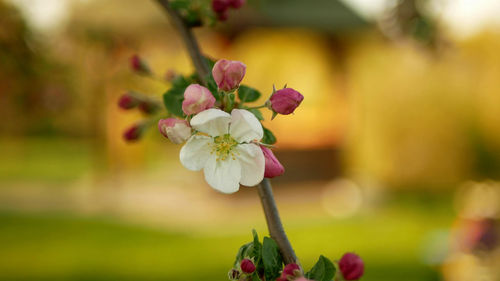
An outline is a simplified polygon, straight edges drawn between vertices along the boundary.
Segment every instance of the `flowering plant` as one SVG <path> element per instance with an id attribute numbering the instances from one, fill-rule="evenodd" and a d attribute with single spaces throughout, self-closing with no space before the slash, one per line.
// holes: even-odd
<path id="1" fill-rule="evenodd" d="M 363 275 L 364 267 L 362 260 L 356 254 L 348 253 L 336 265 L 326 257 L 320 256 L 318 261 L 308 272 L 304 272 L 285 234 L 274 199 L 268 178 L 280 176 L 286 171 L 272 151 L 276 138 L 273 133 L 261 124 L 264 119 L 261 109 L 269 109 L 272 113 L 272 120 L 278 115 L 288 115 L 295 112 L 305 97 L 298 91 L 286 86 L 278 90 L 274 86 L 266 102 L 260 106 L 252 107 L 247 103 L 257 101 L 261 95 L 259 91 L 249 86 L 241 84 L 246 72 L 246 65 L 242 62 L 223 59 L 214 61 L 202 55 L 190 29 L 198 23 L 204 21 L 197 4 L 208 2 L 203 0 L 156 0 L 167 12 L 186 43 L 196 71 L 189 75 L 167 75 L 172 85 L 163 95 L 163 103 L 136 92 L 128 92 L 121 97 L 118 103 L 121 108 L 128 109 L 138 108 L 149 117 L 128 129 L 124 134 L 125 140 L 138 140 L 145 130 L 156 122 L 161 134 L 175 144 L 183 144 L 179 158 L 183 166 L 190 170 L 197 171 L 203 170 L 205 179 L 209 186 L 222 193 L 233 193 L 239 191 L 240 185 L 249 186 L 257 186 L 271 237 L 265 237 L 260 241 L 257 233 L 253 230 L 253 240 L 240 247 L 232 268 L 229 272 L 229 280 L 271 281 L 308 281 L 357 280 Z M 225 19 L 228 8 L 240 8 L 246 1 L 228 0 L 212 0 L 211 5 L 219 19 Z M 157 79 L 150 67 L 143 59 L 136 55 L 131 58 L 131 67 L 138 74 Z M 162 104 L 167 111 L 161 111 Z M 336 274 L 338 268 L 341 274 Z"/>

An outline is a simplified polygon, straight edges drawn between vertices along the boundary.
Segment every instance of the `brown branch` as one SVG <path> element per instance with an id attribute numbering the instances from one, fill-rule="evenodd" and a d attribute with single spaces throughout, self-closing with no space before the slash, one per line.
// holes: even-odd
<path id="1" fill-rule="evenodd" d="M 201 52 L 197 42 L 191 30 L 185 23 L 182 17 L 170 5 L 168 0 L 156 0 L 162 7 L 167 13 L 172 23 L 177 31 L 178 31 L 184 42 L 192 61 L 200 79 L 203 84 L 206 85 L 206 78 L 210 71 L 208 66 Z"/>
<path id="2" fill-rule="evenodd" d="M 265 215 L 268 228 L 271 237 L 275 240 L 279 247 L 284 260 L 285 264 L 294 263 L 298 263 L 296 256 L 284 230 L 274 198 L 271 185 L 270 180 L 265 177 L 263 180 L 257 187 L 259 195 Z"/>
<path id="3" fill-rule="evenodd" d="M 279 247 L 284 260 L 285 264 L 294 263 L 298 263 L 296 256 L 283 228 L 277 207 L 274 198 L 271 185 L 269 179 L 264 179 L 257 187 L 262 206 L 264 211 L 269 232 L 272 238 L 275 240 Z M 168 14 L 174 26 L 180 34 L 185 44 L 198 74 L 202 80 L 203 84 L 206 84 L 205 78 L 209 73 L 209 69 L 197 43 L 197 42 L 190 29 L 185 23 L 182 18 L 170 5 L 168 0 L 156 0 Z"/>

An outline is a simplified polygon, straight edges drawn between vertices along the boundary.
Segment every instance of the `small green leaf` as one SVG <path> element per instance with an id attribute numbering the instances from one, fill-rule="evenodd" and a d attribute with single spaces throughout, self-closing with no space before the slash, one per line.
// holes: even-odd
<path id="1" fill-rule="evenodd" d="M 254 240 L 253 241 L 253 258 L 254 256 L 256 260 L 254 261 L 258 262 L 258 260 L 260 260 L 262 249 L 262 245 L 259 240 L 257 232 L 256 232 L 254 228 L 252 231 Z"/>
<path id="2" fill-rule="evenodd" d="M 247 253 L 249 248 L 252 248 L 253 250 L 253 242 L 249 242 L 241 246 L 236 256 L 235 263 L 234 261 L 234 266 L 243 259 L 245 258 L 246 253 Z"/>
<path id="3" fill-rule="evenodd" d="M 332 262 L 327 258 L 322 255 L 319 258 L 317 262 L 310 271 L 305 274 L 305 277 L 316 281 L 330 281 L 334 278 L 336 270 L 336 269 Z"/>
<path id="4" fill-rule="evenodd" d="M 276 138 L 272 132 L 268 129 L 264 127 L 263 126 L 264 133 L 263 140 L 262 138 L 262 143 L 269 144 L 271 145 L 277 142 Z"/>
<path id="5" fill-rule="evenodd" d="M 246 109 L 255 115 L 257 119 L 262 121 L 263 119 L 264 121 L 264 118 L 260 110 L 255 108 L 251 108 L 253 109 Z"/>
<path id="6" fill-rule="evenodd" d="M 262 254 L 262 258 L 264 269 L 265 280 L 274 280 L 280 276 L 280 272 L 282 269 L 282 258 L 277 245 L 275 241 L 268 237 L 264 237 L 263 242 Z"/>
<path id="7" fill-rule="evenodd" d="M 183 76 L 184 75 L 180 75 L 176 77 L 175 77 L 172 82 L 172 88 L 174 88 L 183 89 L 182 92 L 183 94 L 184 89 L 190 85 L 192 82 L 190 78 L 189 79 Z"/>
<path id="8" fill-rule="evenodd" d="M 163 101 L 165 106 L 169 112 L 179 117 L 183 117 L 184 115 L 182 108 L 183 95 L 177 93 L 182 93 L 185 91 L 177 88 L 172 88 L 163 95 Z"/>
<path id="9" fill-rule="evenodd" d="M 250 87 L 244 85 L 240 85 L 239 89 L 238 90 L 238 96 L 241 102 L 241 103 L 250 102 L 256 101 L 261 95 L 262 94 L 258 91 Z"/>
<path id="10" fill-rule="evenodd" d="M 220 95 L 218 92 L 218 87 L 211 73 L 206 76 L 207 87 L 210 91 L 217 101 L 220 101 Z"/>

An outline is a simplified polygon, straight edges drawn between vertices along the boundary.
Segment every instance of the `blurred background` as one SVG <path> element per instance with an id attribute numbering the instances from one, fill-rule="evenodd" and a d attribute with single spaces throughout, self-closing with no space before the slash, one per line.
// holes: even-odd
<path id="1" fill-rule="evenodd" d="M 273 181 L 275 196 L 289 237 L 305 269 L 309 269 L 321 254 L 337 260 L 345 251 L 356 251 L 366 262 L 364 281 L 500 280 L 499 220 L 500 198 L 500 2 L 493 0 L 249 0 L 245 8 L 231 13 L 227 22 L 195 30 L 203 50 L 209 57 L 241 60 L 248 66 L 244 83 L 258 88 L 264 95 L 255 105 L 265 102 L 275 83 L 278 88 L 285 84 L 299 90 L 306 98 L 295 114 L 265 121 L 278 138 L 276 154 L 287 170 L 283 176 Z M 154 1 L 114 0 L 0 0 L 0 199 L 0 280 L 226 280 L 239 246 L 251 240 L 252 227 L 262 236 L 268 233 L 256 190 L 248 187 L 233 195 L 218 194 L 204 182 L 202 173 L 185 170 L 178 161 L 179 146 L 173 145 L 153 128 L 137 143 L 126 143 L 121 136 L 124 130 L 144 117 L 138 112 L 118 109 L 117 98 L 127 90 L 139 91 L 159 100 L 170 83 L 134 75 L 129 66 L 129 57 L 137 53 L 147 60 L 159 78 L 174 72 L 188 75 L 193 69 L 179 37 Z"/>

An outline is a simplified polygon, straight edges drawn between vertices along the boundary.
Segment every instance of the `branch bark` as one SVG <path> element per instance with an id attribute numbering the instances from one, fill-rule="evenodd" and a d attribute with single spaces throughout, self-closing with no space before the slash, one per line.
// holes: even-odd
<path id="1" fill-rule="evenodd" d="M 276 242 L 278 245 L 284 260 L 285 264 L 294 263 L 298 263 L 297 258 L 284 230 L 279 214 L 274 198 L 271 185 L 270 180 L 265 177 L 262 182 L 257 186 L 258 191 L 262 206 L 264 211 L 269 232 L 271 236 Z"/>
<path id="2" fill-rule="evenodd" d="M 201 52 L 197 42 L 191 30 L 185 23 L 183 19 L 170 5 L 168 0 L 156 0 L 161 7 L 166 11 L 174 27 L 179 33 L 182 38 L 188 52 L 194 65 L 200 79 L 203 84 L 206 85 L 206 78 L 210 71 L 208 66 Z"/>
<path id="3" fill-rule="evenodd" d="M 269 232 L 271 236 L 276 242 L 282 254 L 285 264 L 294 263 L 298 263 L 298 260 L 284 230 L 279 214 L 274 198 L 271 185 L 270 180 L 265 178 L 257 187 L 262 206 L 264 211 Z M 201 52 L 197 42 L 190 28 L 185 23 L 181 16 L 171 7 L 168 0 L 156 0 L 167 13 L 170 18 L 172 23 L 182 38 L 188 51 L 197 72 L 203 84 L 207 85 L 205 79 L 209 73 L 208 66 Z"/>

